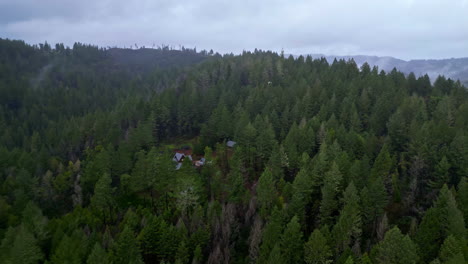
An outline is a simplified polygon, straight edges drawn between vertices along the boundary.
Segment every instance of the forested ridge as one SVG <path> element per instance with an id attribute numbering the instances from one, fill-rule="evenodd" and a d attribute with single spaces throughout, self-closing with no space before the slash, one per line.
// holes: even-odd
<path id="1" fill-rule="evenodd" d="M 397 70 L 385 72 L 365 64 L 359 68 L 353 60 L 328 63 L 325 59 L 299 58 L 262 50 L 225 55 L 192 49 L 175 50 L 168 47 L 135 50 L 107 49 L 77 43 L 71 49 L 60 44 L 31 46 L 20 41 L 0 39 L 0 263 L 367 263 L 466 263 L 468 252 L 466 225 L 468 218 L 468 92 L 460 82 L 440 77 L 432 83 L 428 76 L 405 75 Z M 206 164 L 196 168 L 187 157 L 178 171 L 173 160 L 174 149 L 190 149 L 194 158 L 206 158 Z M 229 140 L 237 142 L 232 149 L 225 144 Z"/>

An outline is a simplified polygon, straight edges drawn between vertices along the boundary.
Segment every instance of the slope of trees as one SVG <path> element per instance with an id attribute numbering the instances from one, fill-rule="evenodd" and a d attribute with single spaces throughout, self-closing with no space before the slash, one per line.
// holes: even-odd
<path id="1" fill-rule="evenodd" d="M 141 68 L 125 56 L 118 62 L 108 50 L 81 44 L 66 48 L 59 44 L 53 48 L 49 45 L 30 46 L 20 41 L 0 40 L 0 255 L 6 263 L 264 263 L 464 263 L 468 258 L 466 225 L 468 221 L 468 91 L 459 83 L 440 76 L 433 85 L 427 76 L 404 75 L 396 70 L 387 73 L 364 64 L 359 69 L 353 61 L 335 61 L 330 65 L 325 59 L 293 58 L 266 51 L 245 52 L 240 55 L 220 56 L 192 50 L 174 51 L 164 47 L 156 51 L 162 62 L 145 62 Z M 187 158 L 180 170 L 176 170 L 166 143 L 182 138 L 194 140 L 195 155 L 204 155 L 208 162 L 200 169 L 193 168 Z M 225 146 L 227 139 L 238 142 L 233 149 Z"/>

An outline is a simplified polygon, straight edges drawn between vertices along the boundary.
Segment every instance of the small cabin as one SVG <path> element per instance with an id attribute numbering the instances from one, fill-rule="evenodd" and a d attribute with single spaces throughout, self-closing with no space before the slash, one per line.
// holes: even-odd
<path id="1" fill-rule="evenodd" d="M 226 142 L 226 146 L 232 148 L 236 145 L 236 142 L 231 140 L 230 140 Z"/>
<path id="2" fill-rule="evenodd" d="M 172 160 L 175 162 L 183 162 L 184 157 L 185 159 L 185 154 L 181 153 L 177 153 L 179 152 L 175 153 Z"/>

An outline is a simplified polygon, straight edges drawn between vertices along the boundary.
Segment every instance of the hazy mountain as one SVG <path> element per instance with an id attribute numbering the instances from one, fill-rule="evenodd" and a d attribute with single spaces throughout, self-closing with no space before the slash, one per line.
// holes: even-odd
<path id="1" fill-rule="evenodd" d="M 317 54 L 312 54 L 312 58 L 324 57 L 331 63 L 335 58 L 340 59 L 349 59 L 354 58 L 355 62 L 360 66 L 365 62 L 367 62 L 372 66 L 376 65 L 381 69 L 387 72 L 392 70 L 394 67 L 403 72 L 408 74 L 408 73 L 412 72 L 417 76 L 427 74 L 434 82 L 438 75 L 443 75 L 448 78 L 462 81 L 464 84 L 468 84 L 468 58 L 457 58 L 434 60 L 435 59 L 427 60 L 411 60 L 407 61 L 387 56 L 383 57 L 359 55 L 347 56 L 340 56 Z"/>

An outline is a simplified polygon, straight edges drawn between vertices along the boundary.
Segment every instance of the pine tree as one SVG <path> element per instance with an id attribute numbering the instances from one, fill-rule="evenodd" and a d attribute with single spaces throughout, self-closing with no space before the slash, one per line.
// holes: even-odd
<path id="1" fill-rule="evenodd" d="M 459 184 L 458 183 L 457 201 L 460 209 L 463 213 L 465 222 L 466 224 L 468 221 L 468 183 L 466 177 L 462 177 Z"/>
<path id="2" fill-rule="evenodd" d="M 228 175 L 229 196 L 229 200 L 233 202 L 241 202 L 245 196 L 246 190 L 244 186 L 244 178 L 242 174 L 243 166 L 239 156 L 236 152 L 231 159 L 230 164 L 231 169 Z"/>
<path id="3" fill-rule="evenodd" d="M 418 230 L 416 234 L 415 241 L 418 244 L 420 257 L 424 262 L 428 262 L 432 260 L 437 256 L 440 246 L 439 241 L 443 239 L 443 233 L 441 227 L 440 219 L 437 210 L 434 208 L 429 208 L 426 212 L 419 226 Z"/>
<path id="4" fill-rule="evenodd" d="M 354 264 L 354 261 L 352 256 L 349 256 L 344 264 Z"/>
<path id="5" fill-rule="evenodd" d="M 398 228 L 399 227 L 395 227 L 386 233 L 384 240 L 379 243 L 377 247 L 376 259 L 378 263 L 387 264 L 416 264 L 419 258 L 417 254 L 417 248 L 416 246 L 407 235 L 403 235 Z"/>
<path id="6" fill-rule="evenodd" d="M 83 263 L 87 257 L 85 256 L 88 242 L 82 230 L 77 229 L 70 235 L 65 234 L 61 240 L 57 247 L 53 253 L 51 258 L 51 262 L 55 264 L 64 263 Z"/>
<path id="7" fill-rule="evenodd" d="M 200 245 L 197 245 L 194 250 L 193 257 L 193 259 L 192 264 L 197 264 L 202 263 L 202 251 Z"/>
<path id="8" fill-rule="evenodd" d="M 294 216 L 291 220 L 287 225 L 281 237 L 281 253 L 283 260 L 285 264 L 290 264 L 299 263 L 302 259 L 303 249 L 302 232 L 300 229 L 300 225 L 297 216 Z"/>
<path id="9" fill-rule="evenodd" d="M 372 264 L 372 262 L 368 254 L 366 253 L 363 254 L 360 260 L 360 263 L 363 264 Z"/>
<path id="10" fill-rule="evenodd" d="M 113 246 L 113 253 L 112 257 L 113 263 L 120 264 L 142 264 L 143 262 L 138 246 L 137 241 L 134 236 L 133 232 L 127 225 L 125 227 L 118 237 L 116 241 Z"/>
<path id="11" fill-rule="evenodd" d="M 94 190 L 94 194 L 91 200 L 91 205 L 102 214 L 103 219 L 104 223 L 112 218 L 112 212 L 114 205 L 114 198 L 113 196 L 114 190 L 111 186 L 112 179 L 109 174 L 105 173 L 101 177 L 96 184 Z"/>
<path id="12" fill-rule="evenodd" d="M 380 178 L 385 179 L 389 174 L 390 170 L 392 166 L 392 160 L 388 150 L 388 146 L 384 145 L 381 150 L 375 161 L 371 171 L 371 179 L 374 180 L 378 178 Z"/>
<path id="13" fill-rule="evenodd" d="M 95 243 L 95 244 L 90 254 L 87 259 L 87 264 L 105 264 L 110 263 L 106 252 L 101 246 L 99 243 Z"/>
<path id="14" fill-rule="evenodd" d="M 359 201 L 359 197 L 356 189 L 353 183 L 350 183 L 346 189 L 343 196 L 344 204 L 343 208 L 340 213 L 338 220 L 332 231 L 336 245 L 336 248 L 339 252 L 352 247 L 360 248 L 361 230 L 362 221 L 361 220 Z"/>
<path id="15" fill-rule="evenodd" d="M 304 261 L 308 264 L 322 264 L 331 263 L 332 253 L 327 240 L 318 229 L 315 229 L 310 236 L 308 241 L 304 244 Z"/>
<path id="16" fill-rule="evenodd" d="M 87 193 L 91 194 L 94 187 L 97 182 L 105 173 L 110 174 L 111 162 L 111 156 L 109 152 L 102 146 L 98 145 L 94 150 L 87 151 L 87 155 L 86 160 L 84 163 L 83 173 L 81 179 L 81 183 L 83 187 L 83 193 Z"/>
<path id="17" fill-rule="evenodd" d="M 49 233 L 47 229 L 48 219 L 43 215 L 42 210 L 38 207 L 33 202 L 29 202 L 25 208 L 22 213 L 22 223 L 26 229 L 28 229 L 39 241 L 39 242 L 43 241 L 49 237 Z"/>
<path id="18" fill-rule="evenodd" d="M 451 166 L 446 157 L 444 155 L 443 157 L 437 165 L 436 164 L 435 170 L 434 177 L 433 179 L 429 181 L 429 186 L 434 189 L 440 189 L 444 184 L 448 183 L 450 178 L 449 171 L 449 170 Z"/>
<path id="19" fill-rule="evenodd" d="M 281 253 L 281 248 L 279 244 L 280 243 L 276 243 L 269 255 L 267 263 L 272 264 L 282 264 L 287 263 L 283 257 Z"/>
<path id="20" fill-rule="evenodd" d="M 268 263 L 269 256 L 278 240 L 280 240 L 283 229 L 283 212 L 275 207 L 271 215 L 268 220 L 262 233 L 262 242 L 260 248 L 260 252 L 259 256 L 258 263 L 264 264 Z"/>
<path id="21" fill-rule="evenodd" d="M 338 209 L 337 195 L 340 191 L 340 187 L 342 180 L 342 175 L 336 163 L 334 161 L 330 170 L 325 174 L 324 185 L 322 188 L 322 202 L 320 208 L 320 219 L 322 224 L 331 224 L 335 213 Z"/>
<path id="22" fill-rule="evenodd" d="M 445 184 L 440 191 L 439 195 L 437 199 L 434 204 L 434 208 L 436 208 L 440 221 L 445 238 L 449 235 L 453 235 L 458 238 L 463 238 L 466 234 L 465 224 L 462 212 L 458 208 L 454 197 L 452 193 Z"/>
<path id="23" fill-rule="evenodd" d="M 10 245 L 10 248 L 8 253 L 2 257 L 5 263 L 24 263 L 28 264 L 33 263 L 39 263 L 43 259 L 44 255 L 39 246 L 37 240 L 31 232 L 27 230 L 26 226 L 20 225 L 15 232 L 15 236 L 13 244 Z M 2 242 L 2 248 L 4 247 Z M 6 242 L 5 239 L 3 242 Z"/>
<path id="24" fill-rule="evenodd" d="M 157 217 L 151 217 L 145 227 L 141 231 L 137 238 L 145 260 L 156 261 L 157 258 L 163 254 L 162 249 L 162 237 L 164 230 L 162 230 L 162 220 Z"/>
<path id="25" fill-rule="evenodd" d="M 466 263 L 465 258 L 463 254 L 463 250 L 462 246 L 466 243 L 463 243 L 452 235 L 449 235 L 445 240 L 441 247 L 440 251 L 439 258 L 442 262 L 443 263 Z"/>
<path id="26" fill-rule="evenodd" d="M 289 215 L 297 215 L 301 223 L 305 223 L 305 209 L 307 205 L 311 202 L 313 192 L 316 184 L 313 176 L 314 172 L 310 170 L 310 167 L 307 160 L 303 161 L 304 165 L 297 174 L 292 185 L 293 191 L 291 201 L 288 207 Z"/>
<path id="27" fill-rule="evenodd" d="M 266 168 L 260 177 L 258 183 L 256 190 L 257 192 L 258 201 L 260 208 L 260 212 L 263 217 L 268 215 L 275 201 L 276 195 L 275 188 L 276 190 L 275 184 L 272 173 L 269 168 Z"/>
<path id="28" fill-rule="evenodd" d="M 256 128 L 259 132 L 257 136 L 256 143 L 257 156 L 260 164 L 264 164 L 271 156 L 274 145 L 277 144 L 275 138 L 275 134 L 272 127 L 271 123 L 267 119 L 264 121 L 259 121 L 258 122 L 256 118 Z"/>
<path id="29" fill-rule="evenodd" d="M 185 241 L 182 241 L 179 245 L 175 258 L 176 259 L 175 263 L 178 264 L 187 264 L 189 260 L 190 254 L 189 256 L 188 248 L 185 243 Z"/>
<path id="30" fill-rule="evenodd" d="M 298 142 L 300 138 L 299 135 L 299 129 L 296 123 L 294 123 L 291 127 L 283 143 L 284 148 L 285 146 L 285 151 L 288 157 L 289 163 L 292 168 L 298 168 L 300 155 L 298 148 L 299 142 Z"/>

